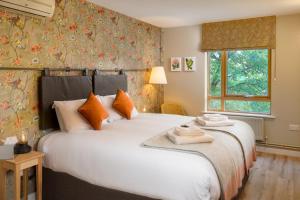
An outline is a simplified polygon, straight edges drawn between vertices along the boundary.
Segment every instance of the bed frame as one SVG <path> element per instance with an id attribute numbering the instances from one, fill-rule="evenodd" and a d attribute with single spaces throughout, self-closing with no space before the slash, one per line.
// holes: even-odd
<path id="1" fill-rule="evenodd" d="M 115 94 L 118 89 L 122 89 L 127 92 L 127 76 L 122 71 L 117 75 L 97 75 L 96 71 L 94 76 L 42 76 L 39 81 L 39 101 L 40 129 L 45 131 L 48 130 L 55 130 L 59 129 L 58 123 L 54 109 L 52 109 L 53 101 L 58 100 L 71 100 L 87 98 L 90 92 L 92 91 L 97 95 L 110 95 Z M 65 173 L 57 172 L 47 168 L 43 168 L 43 200 L 153 200 L 153 198 L 138 195 L 99 186 L 91 184 Z M 244 177 L 244 185 L 248 177 Z"/>
<path id="2" fill-rule="evenodd" d="M 110 95 L 115 94 L 118 89 L 121 89 L 127 92 L 127 76 L 121 71 L 116 75 L 97 75 L 96 71 L 94 76 L 42 76 L 39 81 L 39 101 L 40 129 L 44 131 L 51 130 L 55 130 L 59 129 L 58 123 L 54 109 L 52 109 L 53 101 L 73 100 L 87 98 L 90 92 L 92 91 L 97 95 Z M 44 177 L 43 178 L 43 200 L 108 200 L 151 200 L 151 198 L 146 197 L 115 190 L 94 185 L 76 178 L 66 173 L 55 172 L 47 168 L 43 168 Z"/>
<path id="3" fill-rule="evenodd" d="M 56 115 L 55 111 L 52 107 L 54 101 L 60 101 L 82 99 L 86 99 L 92 90 L 96 95 L 109 95 L 116 94 L 117 89 L 121 89 L 127 92 L 127 76 L 122 71 L 117 75 L 104 75 L 82 76 L 42 76 L 39 81 L 39 104 L 40 130 L 58 130 L 59 126 Z"/>
<path id="4" fill-rule="evenodd" d="M 146 197 L 128 193 L 116 190 L 106 188 L 94 185 L 69 175 L 65 173 L 55 172 L 47 168 L 43 168 L 43 200 L 153 200 L 153 199 Z"/>

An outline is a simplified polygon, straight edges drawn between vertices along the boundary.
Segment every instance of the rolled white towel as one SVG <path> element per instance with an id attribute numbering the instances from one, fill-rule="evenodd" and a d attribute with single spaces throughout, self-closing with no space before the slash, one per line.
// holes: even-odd
<path id="1" fill-rule="evenodd" d="M 174 129 L 174 133 L 179 136 L 199 136 L 204 135 L 204 130 L 199 127 L 195 126 L 184 127 L 180 126 L 182 127 L 177 127 Z"/>
<path id="2" fill-rule="evenodd" d="M 197 117 L 196 119 L 196 123 L 197 121 L 201 126 L 214 127 L 230 126 L 233 126 L 234 125 L 234 121 L 230 120 L 218 121 L 209 121 L 205 120 L 201 117 Z"/>
<path id="3" fill-rule="evenodd" d="M 228 120 L 228 117 L 224 115 L 218 114 L 204 114 L 203 117 L 204 120 L 209 121 L 223 121 Z"/>
<path id="4" fill-rule="evenodd" d="M 181 145 L 183 144 L 187 144 L 204 143 L 208 143 L 213 142 L 214 138 L 211 136 L 207 134 L 205 134 L 201 136 L 178 136 L 172 131 L 168 131 L 167 136 L 170 140 L 171 141 L 175 144 Z"/>

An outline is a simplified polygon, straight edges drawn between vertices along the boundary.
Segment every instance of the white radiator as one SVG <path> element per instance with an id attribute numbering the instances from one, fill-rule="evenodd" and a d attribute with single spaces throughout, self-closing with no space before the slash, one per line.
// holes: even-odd
<path id="1" fill-rule="evenodd" d="M 264 127 L 264 119 L 262 118 L 256 117 L 238 116 L 227 116 L 231 119 L 233 119 L 243 121 L 249 124 L 252 128 L 255 134 L 255 136 L 256 140 L 260 141 L 264 141 L 265 140 Z"/>

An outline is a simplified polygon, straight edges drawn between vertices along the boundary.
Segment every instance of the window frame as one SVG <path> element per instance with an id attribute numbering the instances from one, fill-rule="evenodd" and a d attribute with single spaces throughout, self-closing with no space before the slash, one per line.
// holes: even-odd
<path id="1" fill-rule="evenodd" d="M 225 110 L 225 101 L 228 100 L 249 101 L 254 101 L 271 102 L 271 63 L 272 53 L 271 49 L 267 49 L 268 51 L 268 95 L 266 96 L 254 96 L 232 95 L 228 95 L 226 90 L 227 86 L 227 57 L 228 51 L 232 51 L 230 50 L 224 50 L 220 51 L 221 53 L 221 96 L 211 96 L 210 93 L 210 66 L 209 51 L 207 54 L 207 59 L 208 63 L 207 64 L 208 68 L 207 72 L 209 73 L 207 74 L 208 80 L 208 85 L 207 90 L 208 88 L 207 97 L 207 110 L 210 111 L 232 112 L 236 112 L 235 111 Z M 210 100 L 221 100 L 221 109 L 211 109 L 209 108 L 209 104 Z M 253 49 L 241 49 L 241 51 L 244 50 L 255 50 Z M 244 111 L 244 113 L 252 113 L 250 112 L 246 112 Z M 271 115 L 271 110 L 270 113 Z"/>

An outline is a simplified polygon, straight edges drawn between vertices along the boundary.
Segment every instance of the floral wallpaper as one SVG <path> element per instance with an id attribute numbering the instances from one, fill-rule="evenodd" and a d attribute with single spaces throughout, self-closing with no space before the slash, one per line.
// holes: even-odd
<path id="1" fill-rule="evenodd" d="M 145 68 L 161 64 L 161 29 L 96 5 L 84 0 L 56 0 L 56 9 L 53 18 L 41 18 L 0 10 L 0 67 L 73 67 L 82 67 L 106 69 L 117 68 Z M 28 132 L 31 143 L 41 135 L 38 126 L 38 113 L 37 82 L 40 72 L 34 71 L 19 71 L 0 71 L 0 139 L 12 135 L 17 135 L 24 131 Z M 128 72 L 129 91 L 138 109 L 141 110 L 145 107 L 149 111 L 157 111 L 159 107 L 158 97 L 162 97 L 162 89 L 156 86 L 148 85 L 149 72 Z"/>

